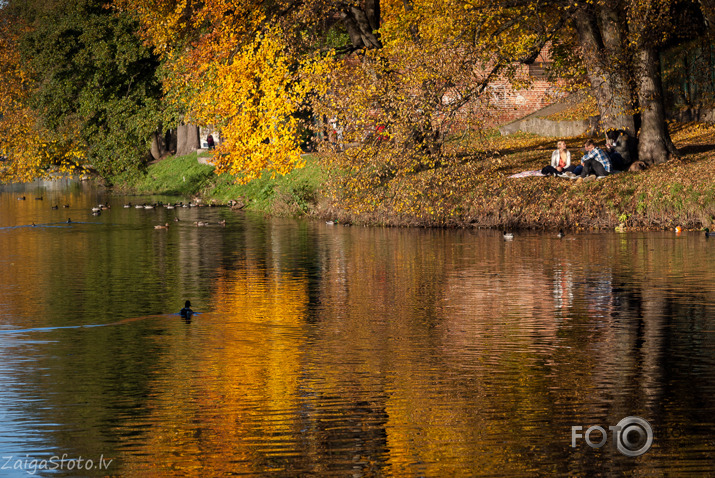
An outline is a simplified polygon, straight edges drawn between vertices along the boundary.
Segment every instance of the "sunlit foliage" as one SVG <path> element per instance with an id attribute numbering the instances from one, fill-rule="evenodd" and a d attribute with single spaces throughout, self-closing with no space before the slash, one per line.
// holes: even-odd
<path id="1" fill-rule="evenodd" d="M 454 166 L 484 158 L 483 152 L 466 139 L 481 131 L 490 114 L 488 87 L 497 78 L 510 80 L 514 85 L 528 86 L 529 78 L 519 65 L 533 60 L 562 24 L 559 17 L 550 7 L 537 2 L 511 7 L 497 3 L 451 0 L 441 2 L 416 1 L 407 10 L 402 3 L 388 2 L 384 5 L 384 22 L 380 31 L 383 48 L 368 51 L 348 59 L 337 59 L 329 79 L 330 88 L 325 94 L 314 98 L 314 110 L 326 120 L 327 136 L 335 149 L 345 149 L 345 153 L 333 155 L 333 196 L 341 201 L 341 206 L 356 211 L 372 211 L 376 205 L 375 198 L 400 185 L 409 191 L 413 175 L 427 171 L 432 171 L 417 182 L 452 183 L 455 188 L 448 195 L 464 193 L 453 173 Z M 412 209 L 406 202 L 400 208 Z"/>
<path id="2" fill-rule="evenodd" d="M 0 82 L 0 156 L 4 159 L 0 164 L 0 182 L 24 182 L 47 175 L 49 166 L 55 166 L 54 171 L 71 172 L 84 157 L 77 145 L 76 139 L 71 135 L 53 134 L 41 125 L 40 119 L 30 105 L 30 96 L 36 85 L 31 72 L 18 49 L 19 38 L 27 30 L 20 24 L 12 21 L 5 10 L 0 9 Z"/>
<path id="3" fill-rule="evenodd" d="M 301 130 L 298 115 L 311 88 L 300 77 L 300 72 L 308 70 L 320 74 L 320 67 L 308 57 L 298 55 L 302 45 L 311 41 L 297 26 L 313 22 L 308 6 L 300 7 L 280 2 L 268 5 L 251 2 L 213 0 L 200 3 L 185 2 L 123 1 L 115 2 L 118 7 L 136 15 L 142 23 L 144 37 L 162 57 L 164 62 L 164 89 L 170 105 L 181 121 L 220 128 L 222 141 L 217 147 L 214 160 L 218 172 L 230 172 L 243 182 L 256 178 L 265 170 L 283 174 L 302 164 L 300 142 Z"/>

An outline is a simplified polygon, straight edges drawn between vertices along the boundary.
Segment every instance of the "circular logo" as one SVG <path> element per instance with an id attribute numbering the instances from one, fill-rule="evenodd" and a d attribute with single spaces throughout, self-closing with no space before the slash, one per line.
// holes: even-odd
<path id="1" fill-rule="evenodd" d="M 649 423 L 645 420 L 639 417 L 630 416 L 619 421 L 617 425 L 616 442 L 618 450 L 624 455 L 632 457 L 640 456 L 649 450 L 653 441 L 653 433 Z"/>

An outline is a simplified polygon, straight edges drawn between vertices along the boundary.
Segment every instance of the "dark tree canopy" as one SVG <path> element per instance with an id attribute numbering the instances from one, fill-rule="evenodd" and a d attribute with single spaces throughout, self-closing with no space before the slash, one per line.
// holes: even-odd
<path id="1" fill-rule="evenodd" d="M 21 40 L 20 49 L 35 73 L 38 87 L 32 97 L 31 105 L 38 111 L 47 129 L 71 135 L 79 135 L 86 148 L 87 159 L 102 176 L 107 177 L 127 169 L 141 168 L 146 158 L 147 143 L 150 133 L 156 129 L 161 96 L 161 85 L 156 73 L 159 63 L 156 57 L 144 46 L 136 35 L 138 24 L 127 15 L 116 13 L 99 0 L 18 1 L 10 0 L 7 7 L 10 13 L 25 21 L 31 27 Z"/>

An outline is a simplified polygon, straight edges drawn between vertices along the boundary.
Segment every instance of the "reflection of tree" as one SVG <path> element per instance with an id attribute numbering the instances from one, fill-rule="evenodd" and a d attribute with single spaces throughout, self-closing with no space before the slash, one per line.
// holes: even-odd
<path id="1" fill-rule="evenodd" d="M 206 327 L 199 337 L 192 333 L 193 323 L 184 333 L 167 338 L 168 353 L 164 357 L 166 367 L 175 372 L 169 384 L 162 375 L 153 383 L 152 422 L 157 423 L 146 435 L 141 449 L 154 459 L 141 458 L 140 463 L 127 463 L 128 468 L 135 471 L 148 467 L 160 468 L 162 476 L 185 476 L 206 467 L 217 473 L 250 473 L 276 466 L 272 457 L 298 432 L 290 417 L 300 408 L 297 378 L 300 374 L 301 337 L 306 305 L 305 281 L 281 275 L 275 275 L 259 268 L 249 267 L 236 270 L 219 272 L 215 287 L 215 308 L 222 314 L 200 317 Z M 211 323 L 212 317 L 221 317 L 220 321 Z"/>
<path id="2" fill-rule="evenodd" d="M 246 217 L 237 229 L 174 228 L 159 236 L 147 227 L 116 234 L 100 245 L 87 231 L 76 235 L 72 253 L 92 247 L 96 254 L 70 261 L 58 260 L 56 245 L 44 246 L 31 237 L 24 243 L 5 240 L 13 254 L 50 261 L 51 275 L 65 276 L 65 287 L 83 287 L 78 296 L 86 300 L 83 318 L 100 313 L 116 298 L 113 291 L 102 292 L 101 281 L 113 281 L 100 262 L 133 284 L 116 286 L 125 292 L 139 286 L 162 289 L 163 298 L 141 297 L 132 307 L 157 307 L 193 289 L 207 305 L 191 324 L 168 320 L 146 321 L 131 327 L 98 329 L 89 342 L 70 330 L 37 361 L 39 371 L 27 379 L 48 391 L 47 402 L 60 423 L 84 423 L 77 432 L 64 440 L 83 450 L 116 450 L 125 474 L 139 476 L 203 476 L 235 473 L 333 476 L 349 471 L 365 475 L 473 476 L 478 475 L 556 475 L 619 474 L 632 466 L 609 447 L 598 452 L 569 448 L 571 425 L 612 425 L 627 415 L 644 416 L 659 430 L 677 423 L 684 428 L 682 438 L 657 437 L 657 449 L 638 459 L 642 466 L 666 470 L 673 457 L 704 462 L 708 449 L 701 445 L 708 432 L 693 425 L 711 422 L 713 377 L 704 371 L 714 363 L 712 325 L 715 291 L 702 239 L 651 234 L 640 237 L 586 235 L 560 240 L 533 234 L 505 243 L 499 234 L 339 227 Z M 18 310 L 37 310 L 48 323 L 61 323 L 68 307 L 55 292 L 60 279 L 11 277 L 41 300 L 18 306 Z M 1 288 L 2 300 L 20 296 Z M 77 385 L 77 373 L 88 379 Z M 126 251 L 130 244 L 146 246 Z"/>

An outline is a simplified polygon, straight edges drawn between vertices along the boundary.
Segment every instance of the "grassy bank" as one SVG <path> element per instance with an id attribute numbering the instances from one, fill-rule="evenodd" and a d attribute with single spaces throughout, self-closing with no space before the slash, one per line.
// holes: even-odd
<path id="1" fill-rule="evenodd" d="M 328 163 L 317 156 L 307 156 L 307 167 L 275 179 L 264 177 L 247 185 L 235 185 L 231 177 L 214 175 L 212 167 L 198 164 L 195 155 L 167 159 L 151 166 L 145 177 L 123 180 L 123 190 L 141 193 L 182 195 L 220 203 L 236 200 L 253 210 L 276 215 L 309 215 L 351 223 L 396 226 L 610 229 L 621 225 L 627 228 L 669 228 L 677 226 L 690 229 L 713 226 L 715 218 L 715 126 L 689 124 L 671 127 L 671 133 L 683 156 L 641 172 L 626 172 L 589 182 L 547 177 L 509 178 L 513 173 L 540 169 L 547 164 L 557 139 L 524 134 L 502 137 L 497 134 L 480 137 L 481 149 L 490 153 L 480 158 L 414 174 L 388 186 L 359 191 L 359 205 L 334 185 L 322 166 Z M 567 138 L 573 159 L 578 160 L 585 137 Z"/>
<path id="2" fill-rule="evenodd" d="M 483 157 L 406 177 L 398 183 L 371 192 L 372 198 L 362 198 L 362 206 L 349 211 L 342 207 L 339 199 L 332 202 L 327 213 L 346 222 L 364 222 L 387 225 L 404 226 L 535 228 L 610 229 L 615 227 L 659 229 L 680 226 L 688 229 L 711 228 L 715 216 L 715 125 L 688 124 L 672 126 L 671 133 L 682 154 L 679 158 L 641 172 L 619 173 L 600 180 L 588 182 L 548 177 L 509 178 L 513 173 L 539 169 L 548 164 L 557 139 L 525 134 L 502 137 L 496 134 L 480 138 L 482 150 L 491 152 Z M 587 137 L 566 138 L 576 163 L 583 153 L 580 147 Z"/>
<path id="3" fill-rule="evenodd" d="M 123 193 L 174 195 L 227 205 L 231 201 L 235 201 L 247 209 L 269 214 L 295 216 L 314 213 L 314 207 L 318 200 L 318 191 L 324 179 L 316 157 L 306 155 L 306 167 L 296 170 L 285 176 L 279 176 L 272 180 L 268 174 L 245 185 L 236 184 L 233 177 L 227 174 L 215 175 L 213 166 L 198 163 L 196 152 L 182 157 L 170 157 L 149 166 L 146 174 L 133 177 L 120 177 L 115 179 L 115 189 Z"/>

